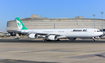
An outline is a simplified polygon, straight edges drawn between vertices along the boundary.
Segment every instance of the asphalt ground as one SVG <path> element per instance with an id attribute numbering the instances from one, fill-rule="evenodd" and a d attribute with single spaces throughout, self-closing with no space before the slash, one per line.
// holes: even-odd
<path id="1" fill-rule="evenodd" d="M 32 40 L 26 39 L 28 40 L 24 39 L 17 40 L 9 39 L 1 39 L 0 42 L 0 63 L 105 63 L 105 42 L 104 38 L 103 40 L 96 40 L 95 42 L 91 40 L 80 40 L 72 41 L 66 40 L 56 41 L 52 41 L 44 42 L 41 40 Z"/>

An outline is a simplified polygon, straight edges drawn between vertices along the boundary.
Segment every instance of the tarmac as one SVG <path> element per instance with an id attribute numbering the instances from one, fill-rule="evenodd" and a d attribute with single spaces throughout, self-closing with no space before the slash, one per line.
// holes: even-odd
<path id="1" fill-rule="evenodd" d="M 59 41 L 61 42 L 55 41 L 43 42 L 42 40 L 38 40 L 22 39 L 17 40 L 9 39 L 1 39 L 0 42 L 0 63 L 105 63 L 105 41 L 104 39 L 100 40 L 96 40 L 94 43 L 92 40 L 78 40 L 74 41 L 64 40 Z"/>

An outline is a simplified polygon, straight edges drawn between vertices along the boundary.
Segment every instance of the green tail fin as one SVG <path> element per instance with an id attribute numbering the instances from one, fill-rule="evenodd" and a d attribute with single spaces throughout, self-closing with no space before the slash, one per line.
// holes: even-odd
<path id="1" fill-rule="evenodd" d="M 20 17 L 16 17 L 17 25 L 19 30 L 28 30 L 24 25 L 20 19 L 18 18 Z"/>

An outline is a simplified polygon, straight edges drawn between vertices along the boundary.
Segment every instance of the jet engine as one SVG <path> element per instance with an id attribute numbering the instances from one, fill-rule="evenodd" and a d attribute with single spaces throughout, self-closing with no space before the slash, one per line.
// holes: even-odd
<path id="1" fill-rule="evenodd" d="M 47 39 L 52 40 L 57 40 L 57 37 L 55 35 L 51 35 L 47 37 L 49 38 Z"/>
<path id="2" fill-rule="evenodd" d="M 36 38 L 37 38 L 37 34 L 29 34 L 29 38 L 33 39 Z"/>

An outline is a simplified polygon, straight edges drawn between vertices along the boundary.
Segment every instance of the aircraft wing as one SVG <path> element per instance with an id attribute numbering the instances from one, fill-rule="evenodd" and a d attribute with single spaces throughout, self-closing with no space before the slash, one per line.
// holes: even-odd
<path id="1" fill-rule="evenodd" d="M 21 33 L 23 32 L 16 30 L 9 30 L 6 32 L 11 33 L 16 33 L 20 34 L 18 33 L 25 35 L 35 34 L 40 35 L 48 36 L 53 35 L 59 38 L 63 38 L 67 37 L 59 34 L 46 33 L 42 33 L 34 32 L 25 32 Z"/>
<path id="2" fill-rule="evenodd" d="M 62 35 L 57 34 L 45 33 L 41 33 L 35 32 L 32 34 L 43 35 L 47 35 L 45 36 L 49 35 L 47 36 L 51 35 L 60 36 Z M 30 32 L 29 34 L 31 34 Z"/>

